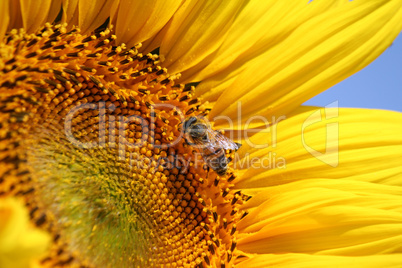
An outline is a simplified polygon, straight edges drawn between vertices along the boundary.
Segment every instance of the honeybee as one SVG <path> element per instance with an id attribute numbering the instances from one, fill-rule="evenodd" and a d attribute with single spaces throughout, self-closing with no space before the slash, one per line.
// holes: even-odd
<path id="1" fill-rule="evenodd" d="M 188 118 L 184 121 L 183 126 L 185 137 L 186 142 L 190 145 L 196 147 L 203 157 L 207 165 L 215 171 L 218 175 L 222 176 L 226 174 L 228 167 L 229 160 L 227 159 L 224 151 L 228 149 L 232 150 L 236 150 L 240 148 L 241 144 L 236 143 L 232 141 L 217 131 L 212 130 L 211 128 L 203 118 L 193 116 Z"/>

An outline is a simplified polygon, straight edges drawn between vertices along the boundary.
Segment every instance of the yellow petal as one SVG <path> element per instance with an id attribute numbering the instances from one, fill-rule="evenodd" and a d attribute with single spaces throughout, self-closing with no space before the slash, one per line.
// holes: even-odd
<path id="1" fill-rule="evenodd" d="M 0 38 L 1 40 L 4 36 L 4 34 L 5 34 L 10 20 L 9 7 L 9 2 L 7 1 L 0 1 Z"/>
<path id="2" fill-rule="evenodd" d="M 37 30 L 41 27 L 47 22 L 53 23 L 55 19 L 61 9 L 62 4 L 62 0 L 41 0 L 37 1 L 27 0 L 20 0 L 22 18 L 24 27 L 27 32 L 33 32 Z"/>
<path id="3" fill-rule="evenodd" d="M 160 48 L 160 55 L 165 58 L 164 65 L 169 68 L 169 72 L 173 73 L 180 72 L 198 64 L 217 50 L 224 40 L 234 20 L 243 6 L 245 1 L 214 1 L 190 1 L 183 4 L 174 16 L 167 29 Z"/>
<path id="4" fill-rule="evenodd" d="M 0 198 L 0 267 L 24 268 L 29 267 L 33 260 L 39 259 L 48 247 L 50 240 L 50 236 L 46 233 L 29 226 L 28 212 L 21 202 L 10 198 Z"/>
<path id="5" fill-rule="evenodd" d="M 382 268 L 400 267 L 402 256 L 402 254 L 395 254 L 370 256 L 356 257 L 334 256 L 326 256 L 303 254 L 264 254 L 260 255 L 257 255 L 245 261 L 238 264 L 237 267 L 242 268 L 246 268 L 250 267 L 257 268 L 273 267 L 290 268 L 312 268 L 317 267 L 321 268 L 324 267 L 328 268 L 351 267 L 358 267 L 373 268 L 384 267 Z"/>
<path id="6" fill-rule="evenodd" d="M 9 0 L 9 15 L 10 19 L 7 30 L 8 31 L 12 29 L 18 29 L 23 27 L 23 23 L 22 19 L 21 10 L 20 1 L 13 1 Z"/>
<path id="7" fill-rule="evenodd" d="M 104 23 L 109 16 L 112 9 L 112 6 L 116 4 L 115 1 L 110 0 L 106 0 L 84 1 L 79 1 L 78 9 L 79 13 L 78 18 L 79 22 L 78 24 L 83 32 L 88 32 L 92 31 Z"/>
<path id="8" fill-rule="evenodd" d="M 402 253 L 402 209 L 400 205 L 402 201 L 402 186 L 390 186 L 358 181 L 321 179 L 312 179 L 274 187 L 268 187 L 255 198 L 254 204 L 246 204 L 245 208 L 256 205 L 244 219 L 238 223 L 238 248 L 247 253 L 267 254 L 272 253 L 280 254 L 284 252 L 293 253 L 303 253 L 325 255 L 358 256 L 381 254 Z M 265 195 L 265 202 L 261 197 Z"/>
<path id="9" fill-rule="evenodd" d="M 80 28 L 82 33 L 87 33 L 92 31 L 102 25 L 107 19 L 115 9 L 119 2 L 120 1 L 106 0 L 85 1 L 81 0 L 63 0 L 63 21 L 69 23 L 71 27 L 73 25 L 78 25 Z"/>
<path id="10" fill-rule="evenodd" d="M 144 41 L 154 36 L 171 18 L 181 4 L 181 1 L 173 0 L 155 0 L 141 1 L 125 0 L 120 2 L 120 5 L 117 12 L 116 28 L 117 42 L 123 42 L 131 46 Z"/>
<path id="11" fill-rule="evenodd" d="M 242 141 L 243 145 L 239 152 L 241 157 L 234 165 L 235 168 L 245 170 L 235 187 L 241 189 L 250 189 L 280 184 L 303 179 L 323 178 L 361 180 L 393 185 L 401 185 L 402 175 L 402 168 L 400 164 L 402 157 L 402 113 L 388 111 L 338 108 L 324 108 L 311 111 L 303 112 L 280 122 L 248 139 Z"/>
<path id="12" fill-rule="evenodd" d="M 194 81 L 203 81 L 214 75 L 213 81 L 217 82 L 215 75 L 224 71 L 223 75 L 228 75 L 234 70 L 241 69 L 247 61 L 265 52 L 268 48 L 272 47 L 281 42 L 293 31 L 300 25 L 314 16 L 323 12 L 329 8 L 337 4 L 338 1 L 314 1 L 308 5 L 306 1 L 294 1 L 290 0 L 278 1 L 254 1 L 249 2 L 235 21 L 229 31 L 227 36 L 222 44 L 218 49 L 215 57 L 209 62 L 207 66 L 197 66 L 184 72 L 183 75 Z M 204 85 L 199 89 L 205 89 Z"/>
<path id="13" fill-rule="evenodd" d="M 402 2 L 398 0 L 379 0 L 377 1 L 350 1 L 345 4 L 316 16 L 304 23 L 294 31 L 282 42 L 247 64 L 241 73 L 218 99 L 210 116 L 223 115 L 233 119 L 237 117 L 239 101 L 242 105 L 243 124 L 249 115 L 258 114 L 263 116 L 272 115 L 278 116 L 286 113 L 294 109 L 307 100 L 366 66 L 385 50 L 402 29 Z M 222 121 L 217 126 L 222 128 L 226 122 Z"/>
<path id="14" fill-rule="evenodd" d="M 63 16 L 62 20 L 67 23 L 69 27 L 72 27 L 74 25 L 78 26 L 78 1 L 80 0 L 63 0 Z"/>

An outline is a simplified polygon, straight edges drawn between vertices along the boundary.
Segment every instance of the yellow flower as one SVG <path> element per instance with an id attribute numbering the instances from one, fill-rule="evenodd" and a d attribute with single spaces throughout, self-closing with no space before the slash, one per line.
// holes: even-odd
<path id="1" fill-rule="evenodd" d="M 345 1 L 182 1 L 172 0 L 132 1 L 33 1 L 0 1 L 0 35 L 4 37 L 0 45 L 0 196 L 17 196 L 24 200 L 33 224 L 49 233 L 53 237 L 49 253 L 39 261 L 42 267 L 66 266 L 103 267 L 270 267 L 399 267 L 401 258 L 402 200 L 401 145 L 402 117 L 400 113 L 375 110 L 302 107 L 302 103 L 369 64 L 390 45 L 402 28 L 402 0 Z M 222 148 L 231 141 L 211 129 L 226 129 L 227 135 L 243 144 L 237 153 Z M 191 131 L 189 125 L 200 131 L 198 140 Z M 221 167 L 213 166 L 215 160 L 226 161 Z M 192 118 L 197 118 L 195 125 L 188 124 Z"/>
<path id="2" fill-rule="evenodd" d="M 12 267 L 19 268 L 32 267 L 38 264 L 39 257 L 44 255 L 48 246 L 50 243 L 50 236 L 46 233 L 30 226 L 29 222 L 27 209 L 23 205 L 22 203 L 12 198 L 0 198 L 0 267 Z"/>

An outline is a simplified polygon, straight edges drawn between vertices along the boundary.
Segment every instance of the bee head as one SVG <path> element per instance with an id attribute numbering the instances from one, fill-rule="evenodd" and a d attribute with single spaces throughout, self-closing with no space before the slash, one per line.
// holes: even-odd
<path id="1" fill-rule="evenodd" d="M 184 131 L 187 132 L 189 131 L 191 126 L 195 123 L 197 122 L 197 118 L 193 116 L 191 117 L 190 117 L 186 119 L 185 120 L 183 124 Z"/>

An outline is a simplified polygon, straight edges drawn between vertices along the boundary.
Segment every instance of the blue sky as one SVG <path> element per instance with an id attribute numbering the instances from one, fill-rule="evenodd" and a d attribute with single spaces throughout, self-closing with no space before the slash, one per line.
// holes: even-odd
<path id="1" fill-rule="evenodd" d="M 401 33 L 391 46 L 379 57 L 367 67 L 350 77 L 306 102 L 305 105 L 325 106 L 335 101 L 339 101 L 339 107 L 346 107 L 369 108 L 392 110 L 402 112 L 402 35 Z"/>

